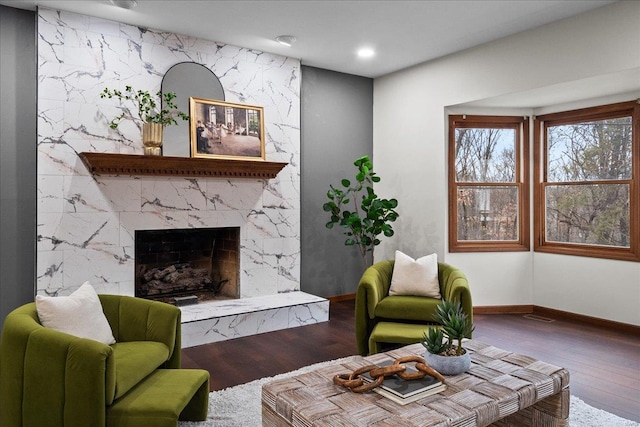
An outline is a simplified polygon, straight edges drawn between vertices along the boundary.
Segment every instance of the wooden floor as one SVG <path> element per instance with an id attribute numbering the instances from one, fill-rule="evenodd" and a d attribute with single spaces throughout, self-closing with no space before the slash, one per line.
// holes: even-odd
<path id="1" fill-rule="evenodd" d="M 577 396 L 590 405 L 640 423 L 640 336 L 600 327 L 581 324 L 573 320 L 532 318 L 521 315 L 485 315 L 474 316 L 476 327 L 474 338 L 500 348 L 512 350 L 569 369 L 571 377 L 570 384 L 571 394 Z M 207 369 L 211 374 L 211 390 L 217 390 L 293 370 L 311 364 L 356 354 L 354 326 L 354 301 L 331 303 L 329 322 L 183 349 L 183 367 Z"/>

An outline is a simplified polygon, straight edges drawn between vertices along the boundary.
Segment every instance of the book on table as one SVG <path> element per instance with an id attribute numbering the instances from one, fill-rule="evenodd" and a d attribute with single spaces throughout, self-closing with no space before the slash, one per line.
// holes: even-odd
<path id="1" fill-rule="evenodd" d="M 385 378 L 380 386 L 373 389 L 373 391 L 402 405 L 414 402 L 425 397 L 444 391 L 446 389 L 446 385 L 434 377 L 427 375 L 423 378 L 412 380 L 404 380 L 396 375 L 393 375 Z M 368 372 L 362 375 L 363 380 L 370 382 L 374 381 Z M 417 369 L 412 366 L 407 366 L 406 371 L 408 373 L 417 372 Z M 382 367 L 392 365 L 393 361 L 386 361 L 379 364 Z"/>

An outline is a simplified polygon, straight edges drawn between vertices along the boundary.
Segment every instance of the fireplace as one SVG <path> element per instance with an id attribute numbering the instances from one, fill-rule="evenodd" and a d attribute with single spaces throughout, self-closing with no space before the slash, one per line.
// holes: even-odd
<path id="1" fill-rule="evenodd" d="M 154 230 L 136 230 L 135 235 L 135 296 L 179 305 L 217 299 L 232 299 L 240 297 L 239 280 L 239 249 L 240 227 L 213 228 Z"/>

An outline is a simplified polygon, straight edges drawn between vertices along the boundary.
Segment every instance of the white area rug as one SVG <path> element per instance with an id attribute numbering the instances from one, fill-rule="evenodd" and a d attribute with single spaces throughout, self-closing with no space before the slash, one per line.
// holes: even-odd
<path id="1" fill-rule="evenodd" d="M 352 358 L 345 358 L 337 360 L 315 364 L 287 373 L 260 379 L 241 385 L 210 393 L 209 406 L 209 415 L 207 421 L 201 422 L 180 422 L 179 427 L 261 427 L 261 388 L 264 383 L 310 371 L 330 364 L 341 363 Z M 570 417 L 569 427 L 640 427 L 640 423 L 624 419 L 615 415 L 588 405 L 575 396 L 571 396 Z"/>

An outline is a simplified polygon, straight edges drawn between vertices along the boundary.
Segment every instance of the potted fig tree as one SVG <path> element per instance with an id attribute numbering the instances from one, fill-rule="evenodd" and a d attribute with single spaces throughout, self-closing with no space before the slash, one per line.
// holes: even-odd
<path id="1" fill-rule="evenodd" d="M 437 308 L 436 320 L 442 327 L 433 327 L 423 334 L 422 344 L 426 349 L 424 357 L 426 362 L 434 369 L 444 375 L 457 375 L 467 371 L 471 364 L 470 354 L 463 346 L 463 339 L 472 333 L 475 327 L 463 310 L 460 302 L 443 301 Z"/>
<path id="2" fill-rule="evenodd" d="M 339 186 L 330 185 L 327 194 L 329 201 L 323 205 L 323 211 L 330 213 L 330 219 L 325 228 L 332 229 L 336 224 L 345 229 L 344 233 L 347 237 L 344 245 L 358 247 L 365 269 L 373 263 L 373 252 L 375 247 L 381 243 L 380 234 L 390 238 L 394 233 L 391 223 L 395 221 L 399 216 L 396 210 L 399 202 L 395 199 L 385 199 L 378 197 L 373 188 L 373 184 L 379 182 L 380 178 L 373 170 L 373 163 L 367 155 L 354 160 L 357 171 L 354 182 L 348 179 L 342 179 Z"/>
<path id="3" fill-rule="evenodd" d="M 110 122 L 110 128 L 116 129 L 122 119 L 129 119 L 142 124 L 142 136 L 145 155 L 160 155 L 161 151 L 164 126 L 177 124 L 176 117 L 187 121 L 190 116 L 178 110 L 175 102 L 176 94 L 172 92 L 163 93 L 159 90 L 154 96 L 147 90 L 136 90 L 127 84 L 124 91 L 106 88 L 100 93 L 100 98 L 116 98 L 123 104 L 125 100 L 135 105 L 135 111 L 125 107 L 119 115 Z"/>

